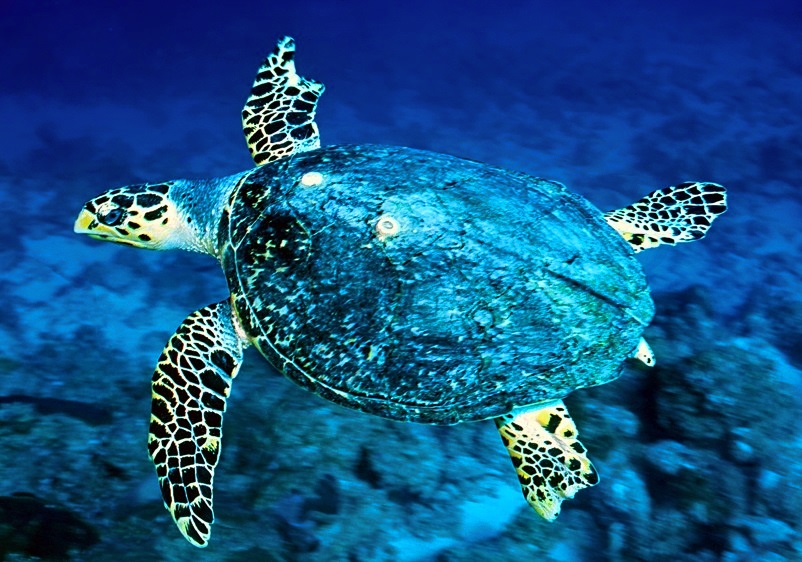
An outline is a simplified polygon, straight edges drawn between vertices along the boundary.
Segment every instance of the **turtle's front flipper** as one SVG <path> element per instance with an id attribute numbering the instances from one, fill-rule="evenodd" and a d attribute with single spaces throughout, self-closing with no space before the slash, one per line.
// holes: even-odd
<path id="1" fill-rule="evenodd" d="M 249 97 L 242 111 L 242 125 L 248 146 L 255 163 L 259 165 L 274 161 L 297 152 L 320 148 L 319 132 L 314 119 L 317 103 L 324 90 L 324 84 L 303 78 L 296 73 L 294 61 L 295 45 L 293 38 L 283 37 L 272 52 L 260 66 Z"/>
<path id="2" fill-rule="evenodd" d="M 500 434 L 515 467 L 526 499 L 539 515 L 552 522 L 559 514 L 562 501 L 573 497 L 580 489 L 597 484 L 599 480 L 597 472 L 585 454 L 586 450 L 577 439 L 577 430 L 563 402 L 559 400 L 518 409 L 495 420 Z"/>
<path id="3" fill-rule="evenodd" d="M 152 380 L 152 410 L 148 443 L 150 455 L 155 465 L 164 502 L 181 532 L 195 546 L 206 547 L 214 517 L 212 506 L 212 485 L 214 470 L 219 458 L 223 416 L 232 381 L 239 369 L 243 353 L 243 345 L 234 328 L 230 303 L 224 301 L 198 310 L 188 317 L 169 340 L 160 358 Z"/>
<path id="4" fill-rule="evenodd" d="M 726 189 L 719 184 L 704 182 L 688 182 L 682 184 L 653 192 L 629 206 L 605 213 L 604 217 L 608 224 L 618 231 L 636 252 L 663 244 L 673 245 L 680 242 L 687 242 L 702 239 L 715 218 L 727 210 Z"/>

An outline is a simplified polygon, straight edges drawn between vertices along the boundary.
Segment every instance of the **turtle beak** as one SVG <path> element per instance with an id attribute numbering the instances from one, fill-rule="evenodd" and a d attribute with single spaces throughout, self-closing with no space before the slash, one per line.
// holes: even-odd
<path id="1" fill-rule="evenodd" d="M 92 234 L 92 223 L 95 222 L 95 215 L 85 208 L 81 210 L 81 211 L 74 224 L 74 232 L 80 234 Z"/>

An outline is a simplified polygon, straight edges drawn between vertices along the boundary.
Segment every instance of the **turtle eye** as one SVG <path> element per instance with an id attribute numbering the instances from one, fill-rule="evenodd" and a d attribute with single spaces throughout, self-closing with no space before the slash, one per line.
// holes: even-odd
<path id="1" fill-rule="evenodd" d="M 102 211 L 97 214 L 97 218 L 99 222 L 107 226 L 116 226 L 122 223 L 126 213 L 121 207 L 113 207 L 109 209 Z"/>

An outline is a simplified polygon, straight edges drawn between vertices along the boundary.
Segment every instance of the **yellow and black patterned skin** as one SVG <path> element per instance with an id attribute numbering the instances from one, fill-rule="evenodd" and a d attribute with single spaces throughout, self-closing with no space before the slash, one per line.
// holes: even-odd
<path id="1" fill-rule="evenodd" d="M 628 245 L 593 206 L 556 183 L 454 157 L 406 148 L 362 145 L 326 147 L 267 164 L 244 176 L 234 191 L 219 230 L 220 257 L 229 282 L 237 315 L 244 329 L 267 360 L 296 383 L 336 403 L 391 419 L 444 424 L 501 416 L 516 407 L 562 397 L 577 388 L 605 383 L 619 376 L 623 360 L 634 355 L 643 329 L 653 317 L 653 305 L 642 270 Z"/>
<path id="2" fill-rule="evenodd" d="M 702 239 L 717 216 L 725 212 L 727 207 L 726 190 L 720 185 L 708 182 L 686 182 L 678 185 L 652 192 L 631 205 L 605 213 L 605 220 L 611 226 L 630 244 L 636 253 L 663 244 L 673 245 L 682 242 L 689 242 Z"/>
<path id="3" fill-rule="evenodd" d="M 189 316 L 170 339 L 160 357 L 152 380 L 152 406 L 148 442 L 149 453 L 154 463 L 163 498 L 174 520 L 184 535 L 194 544 L 202 546 L 208 541 L 213 521 L 213 476 L 219 457 L 222 435 L 223 416 L 232 382 L 240 367 L 243 351 L 242 343 L 229 322 L 231 311 L 229 302 L 221 302 L 199 310 Z"/>
<path id="4" fill-rule="evenodd" d="M 296 74 L 294 65 L 295 43 L 291 37 L 280 38 L 274 51 L 267 57 L 259 68 L 249 97 L 242 111 L 243 132 L 254 162 L 259 166 L 299 152 L 320 147 L 318 128 L 314 120 L 318 101 L 325 89 L 323 84 Z"/>

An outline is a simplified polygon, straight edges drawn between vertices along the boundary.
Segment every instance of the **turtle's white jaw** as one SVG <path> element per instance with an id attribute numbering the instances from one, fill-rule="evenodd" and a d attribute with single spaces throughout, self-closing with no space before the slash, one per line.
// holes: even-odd
<path id="1" fill-rule="evenodd" d="M 171 188 L 178 182 L 167 182 L 158 184 L 144 184 L 124 187 L 110 190 L 88 201 L 79 214 L 74 226 L 74 232 L 81 234 L 86 234 L 95 239 L 120 243 L 140 248 L 160 250 L 178 248 L 200 250 L 194 231 L 169 196 Z"/>

